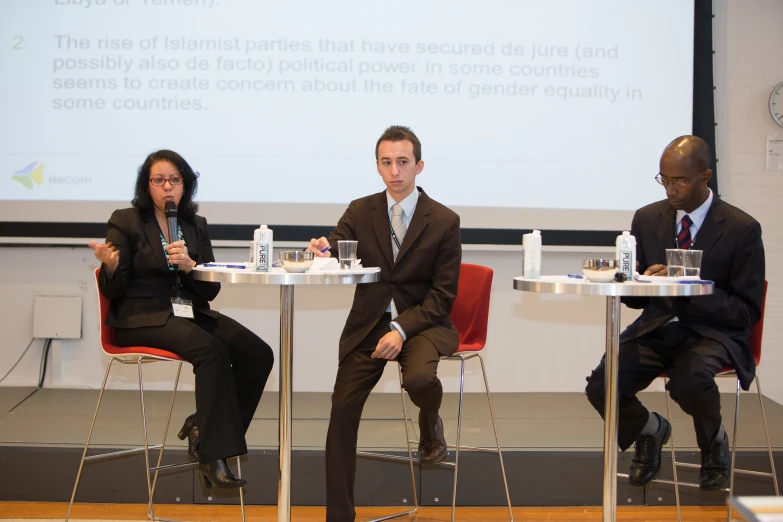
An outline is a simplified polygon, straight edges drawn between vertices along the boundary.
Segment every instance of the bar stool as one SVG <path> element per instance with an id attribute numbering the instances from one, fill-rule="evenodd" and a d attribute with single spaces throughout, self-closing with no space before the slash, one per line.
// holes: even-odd
<path id="1" fill-rule="evenodd" d="M 164 448 L 177 390 L 183 359 L 175 353 L 151 347 L 129 347 L 121 348 L 116 345 L 114 328 L 104 324 L 111 302 L 102 295 L 98 288 L 100 337 L 102 350 L 110 357 L 106 370 L 96 406 L 80 462 L 65 521 L 69 519 L 85 462 L 99 460 L 117 456 L 143 452 L 145 457 L 145 467 L 149 500 L 147 514 L 151 521 L 155 521 L 153 497 L 159 471 L 177 468 L 196 466 L 197 462 L 188 462 L 161 466 Z M 87 456 L 90 441 L 110 371 L 114 362 L 137 365 L 138 370 L 142 425 L 144 436 L 144 447 Z M 157 445 L 148 445 L 147 420 L 144 399 L 142 364 L 161 362 L 177 362 L 177 370 L 171 399 L 161 443 Z M 150 468 L 150 450 L 159 450 L 157 465 Z M 240 503 L 243 522 L 245 521 L 245 514 L 243 492 L 240 487 Z M 237 468 L 239 477 L 241 478 L 240 460 L 237 456 Z M 100 267 L 95 272 L 96 284 L 99 278 Z M 154 478 L 150 475 L 154 471 Z"/>
<path id="2" fill-rule="evenodd" d="M 494 272 L 490 268 L 472 264 L 461 264 L 459 288 L 450 316 L 459 333 L 459 346 L 454 355 L 441 357 L 440 361 L 457 361 L 461 363 L 456 443 L 447 447 L 455 449 L 455 462 L 441 462 L 440 466 L 450 467 L 454 469 L 454 476 L 451 508 L 451 521 L 455 521 L 456 499 L 458 479 L 460 450 L 466 450 L 497 454 L 505 490 L 505 494 L 509 511 L 509 520 L 513 522 L 513 514 L 494 412 L 484 362 L 481 353 L 486 343 L 491 288 Z M 463 405 L 465 369 L 465 362 L 475 357 L 480 361 L 496 444 L 494 448 L 471 447 L 460 445 Z M 414 509 L 374 520 L 378 522 L 416 513 L 419 508 L 413 464 L 419 460 L 413 458 L 413 445 L 418 445 L 419 440 L 411 438 L 409 434 L 409 423 L 413 428 L 413 421 L 409 413 L 404 389 L 402 387 L 402 372 L 398 364 L 401 397 L 403 409 L 408 457 L 401 457 L 377 453 L 358 451 L 357 455 L 386 460 L 409 461 L 413 493 Z"/>
<path id="3" fill-rule="evenodd" d="M 734 475 L 738 474 L 767 477 L 772 479 L 776 496 L 780 495 L 769 434 L 767 421 L 764 408 L 758 371 L 756 372 L 755 381 L 766 439 L 771 472 L 761 472 L 735 468 L 737 441 L 737 429 L 739 417 L 739 403 L 741 387 L 736 371 L 733 367 L 725 367 L 715 378 L 736 378 L 736 391 L 733 434 L 730 441 L 731 455 L 729 487 L 721 490 L 733 497 Z M 674 485 L 677 509 L 678 521 L 682 522 L 679 490 L 679 486 L 694 487 L 699 488 L 698 483 L 679 481 L 677 477 L 677 468 L 700 469 L 700 465 L 676 461 L 675 454 L 674 434 L 672 430 L 669 443 L 672 466 L 672 472 L 673 480 L 659 479 L 653 479 L 652 482 Z M 757 367 L 760 363 L 765 305 L 768 284 L 765 280 L 761 312 L 761 317 L 751 330 L 750 348 Z M 672 416 L 670 394 L 666 392 L 666 416 L 671 422 Z M 728 521 L 731 522 L 732 508 L 729 504 L 728 513 Z M 664 371 L 660 376 L 668 382 L 668 375 Z M 627 478 L 628 474 L 617 474 Z"/>

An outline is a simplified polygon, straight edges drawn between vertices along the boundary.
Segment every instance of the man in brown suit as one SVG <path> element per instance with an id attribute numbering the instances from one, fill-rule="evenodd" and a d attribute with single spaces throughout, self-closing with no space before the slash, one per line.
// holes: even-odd
<path id="1" fill-rule="evenodd" d="M 358 240 L 358 255 L 363 265 L 381 267 L 381 282 L 357 285 L 353 303 L 340 339 L 339 361 L 326 444 L 327 522 L 352 522 L 355 518 L 353 489 L 355 478 L 357 434 L 364 403 L 381 376 L 387 360 L 397 360 L 401 366 L 404 387 L 419 410 L 420 442 L 419 457 L 422 462 L 440 462 L 447 452 L 442 423 L 438 413 L 442 397 L 442 387 L 437 375 L 439 356 L 453 354 L 458 347 L 458 332 L 448 317 L 457 293 L 461 259 L 460 216 L 432 199 L 415 184 L 415 178 L 423 169 L 420 141 L 408 127 L 392 126 L 385 131 L 376 144 L 377 169 L 387 187 L 386 191 L 352 201 L 329 238 L 312 239 L 309 249 L 319 256 L 328 256 L 331 252 L 321 253 L 328 247 L 337 254 L 337 240 Z"/>

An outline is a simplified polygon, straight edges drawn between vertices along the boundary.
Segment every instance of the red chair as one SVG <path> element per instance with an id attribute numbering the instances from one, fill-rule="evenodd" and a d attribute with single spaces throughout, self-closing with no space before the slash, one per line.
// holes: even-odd
<path id="1" fill-rule="evenodd" d="M 731 451 L 731 459 L 729 487 L 723 490 L 729 493 L 729 497 L 733 497 L 734 481 L 734 473 L 756 476 L 768 477 L 772 479 L 776 496 L 780 495 L 763 401 L 758 370 L 755 377 L 755 381 L 767 444 L 771 472 L 761 472 L 749 470 L 735 469 L 735 463 L 737 443 L 737 429 L 739 417 L 739 403 L 741 387 L 735 369 L 730 366 L 723 369 L 716 377 L 727 378 L 733 378 L 737 379 L 733 434 L 730 441 Z M 678 519 L 681 522 L 679 486 L 700 487 L 697 483 L 678 481 L 677 476 L 677 467 L 699 469 L 700 465 L 676 461 L 675 452 L 674 437 L 672 432 L 669 443 L 671 455 L 673 480 L 654 479 L 653 482 L 670 484 L 674 485 Z M 761 317 L 751 330 L 750 348 L 757 368 L 760 362 L 761 355 L 764 314 L 768 283 L 765 280 L 761 312 Z M 670 400 L 668 392 L 666 392 L 667 419 L 672 419 Z M 729 504 L 728 513 L 728 522 L 732 519 L 732 511 L 731 504 Z M 660 375 L 668 381 L 666 371 Z"/>
<path id="2" fill-rule="evenodd" d="M 450 316 L 459 333 L 459 347 L 453 356 L 441 357 L 441 360 L 459 361 L 461 365 L 456 444 L 447 446 L 454 449 L 455 462 L 442 462 L 440 466 L 454 467 L 454 478 L 452 500 L 451 521 L 455 521 L 456 498 L 460 450 L 468 450 L 493 453 L 498 455 L 501 474 L 503 479 L 510 520 L 513 522 L 513 515 L 504 465 L 484 362 L 481 354 L 486 342 L 491 289 L 494 271 L 490 268 L 472 264 L 461 264 L 458 294 L 451 311 Z M 460 444 L 464 389 L 465 361 L 478 357 L 480 362 L 497 446 L 493 448 L 481 448 L 464 446 Z M 408 453 L 408 458 L 368 452 L 356 452 L 359 455 L 398 461 L 403 460 L 410 462 L 411 479 L 413 489 L 414 509 L 379 519 L 375 522 L 412 514 L 417 511 L 418 505 L 413 464 L 418 460 L 413 458 L 413 446 L 420 442 L 409 437 L 409 425 L 414 425 L 409 413 L 402 384 L 402 373 L 398 365 Z"/>
<path id="3" fill-rule="evenodd" d="M 111 303 L 98 289 L 100 341 L 103 352 L 110 357 L 100 391 L 98 400 L 86 441 L 65 520 L 69 519 L 85 462 L 117 456 L 143 452 L 145 456 L 146 471 L 149 500 L 147 516 L 155 521 L 153 498 L 159 471 L 195 465 L 198 463 L 191 462 L 161 466 L 166 438 L 176 395 L 183 359 L 175 353 L 152 347 L 127 347 L 121 348 L 116 345 L 114 328 L 106 325 L 105 321 Z M 114 362 L 137 365 L 144 437 L 144 447 L 95 455 L 87 457 L 88 448 L 111 368 Z M 153 446 L 148 445 L 147 422 L 144 400 L 142 365 L 146 363 L 161 362 L 178 362 L 172 395 L 161 443 Z M 150 450 L 160 449 L 156 467 L 150 467 Z M 243 493 L 240 487 L 240 501 L 242 512 L 242 520 L 245 520 Z M 96 268 L 94 273 L 97 284 L 100 274 L 100 268 Z M 240 478 L 239 458 L 237 458 L 238 473 Z M 150 476 L 154 470 L 154 478 Z"/>

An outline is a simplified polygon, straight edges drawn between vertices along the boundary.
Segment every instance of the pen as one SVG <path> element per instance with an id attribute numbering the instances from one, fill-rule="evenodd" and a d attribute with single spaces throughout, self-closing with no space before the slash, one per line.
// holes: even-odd
<path id="1" fill-rule="evenodd" d="M 246 266 L 242 265 L 227 264 L 217 263 L 205 263 L 201 266 L 208 267 L 219 267 L 235 269 L 246 269 Z"/>
<path id="2" fill-rule="evenodd" d="M 576 274 L 567 274 L 567 277 L 572 278 L 580 279 L 584 279 L 584 276 Z"/>
<path id="3" fill-rule="evenodd" d="M 686 280 L 682 281 L 679 281 L 679 284 L 704 284 L 708 285 L 713 283 L 712 281 L 706 280 Z"/>
<path id="4" fill-rule="evenodd" d="M 330 250 L 331 247 L 329 246 L 327 246 L 319 251 L 322 253 L 325 253 Z"/>

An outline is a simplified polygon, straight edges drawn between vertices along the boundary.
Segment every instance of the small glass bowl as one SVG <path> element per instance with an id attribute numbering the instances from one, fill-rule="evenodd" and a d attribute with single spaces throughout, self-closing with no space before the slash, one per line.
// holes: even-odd
<path id="1" fill-rule="evenodd" d="M 283 269 L 288 272 L 295 273 L 301 273 L 307 271 L 312 266 L 314 258 L 314 253 L 309 251 L 296 250 L 294 251 L 281 251 L 279 255 L 280 262 Z"/>

